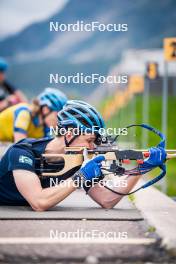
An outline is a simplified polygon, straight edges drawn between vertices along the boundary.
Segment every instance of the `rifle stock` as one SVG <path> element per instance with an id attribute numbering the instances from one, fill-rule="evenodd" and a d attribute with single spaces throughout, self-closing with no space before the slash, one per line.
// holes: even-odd
<path id="1" fill-rule="evenodd" d="M 45 176 L 54 177 L 61 176 L 71 170 L 78 166 L 78 167 L 81 166 L 84 161 L 84 157 L 83 152 L 86 149 L 83 147 L 66 147 L 65 150 L 65 154 L 43 154 L 42 157 L 46 162 L 50 162 L 50 164 L 53 162 L 58 162 L 63 164 L 63 168 L 61 170 L 52 172 L 43 172 L 42 171 L 41 176 Z M 146 150 L 139 150 L 141 149 L 133 150 L 120 150 L 115 147 L 105 146 L 101 146 L 103 147 L 97 147 L 96 149 L 92 150 L 87 150 L 88 155 L 87 156 L 88 160 L 95 156 L 99 155 L 103 155 L 105 157 L 105 161 L 114 161 L 122 163 L 126 160 L 134 160 L 142 162 L 143 159 L 149 156 L 149 152 Z M 167 152 L 167 159 L 169 159 L 176 158 L 176 150 L 166 150 Z"/>

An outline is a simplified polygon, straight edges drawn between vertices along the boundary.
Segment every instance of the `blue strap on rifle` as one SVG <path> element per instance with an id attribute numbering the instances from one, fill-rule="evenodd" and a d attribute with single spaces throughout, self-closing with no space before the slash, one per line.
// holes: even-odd
<path id="1" fill-rule="evenodd" d="M 135 124 L 127 126 L 127 128 L 134 127 L 134 126 L 138 126 L 146 129 L 153 132 L 154 133 L 160 137 L 161 139 L 160 143 L 156 146 L 159 147 L 165 148 L 165 142 L 166 140 L 165 135 L 156 129 L 150 126 L 151 125 L 144 124 L 140 124 L 134 125 Z M 167 165 L 163 164 L 160 166 L 158 167 L 163 171 L 160 174 L 153 179 L 149 181 L 140 187 L 141 190 L 143 187 L 143 189 L 148 187 L 154 184 L 163 178 L 166 174 L 166 166 Z"/>

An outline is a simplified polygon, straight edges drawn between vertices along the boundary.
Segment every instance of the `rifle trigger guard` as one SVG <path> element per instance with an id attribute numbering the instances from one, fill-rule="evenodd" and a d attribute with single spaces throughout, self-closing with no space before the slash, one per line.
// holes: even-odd
<path id="1" fill-rule="evenodd" d="M 113 162 L 110 166 L 110 170 L 108 171 L 110 171 L 116 175 L 120 176 L 124 175 L 125 171 L 125 168 L 121 166 L 119 166 L 114 160 Z"/>

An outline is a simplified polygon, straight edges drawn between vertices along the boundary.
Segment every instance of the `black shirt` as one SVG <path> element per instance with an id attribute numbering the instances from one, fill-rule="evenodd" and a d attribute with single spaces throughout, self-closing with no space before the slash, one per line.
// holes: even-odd
<path id="1" fill-rule="evenodd" d="M 13 171 L 18 169 L 23 170 L 31 171 L 38 174 L 38 159 L 45 151 L 46 146 L 53 138 L 44 138 L 39 140 L 33 139 L 24 139 L 11 146 L 7 151 L 2 158 L 0 162 L 0 205 L 28 205 L 27 201 L 23 197 L 18 190 L 15 183 L 13 175 Z M 43 188 L 51 187 L 50 186 L 51 183 L 50 178 L 54 179 L 53 178 L 57 179 L 57 183 L 68 178 L 76 172 L 79 168 L 75 168 L 75 169 L 71 171 L 65 175 L 57 177 L 50 177 L 40 178 L 41 184 Z M 24 175 L 25 178 L 25 172 Z"/>

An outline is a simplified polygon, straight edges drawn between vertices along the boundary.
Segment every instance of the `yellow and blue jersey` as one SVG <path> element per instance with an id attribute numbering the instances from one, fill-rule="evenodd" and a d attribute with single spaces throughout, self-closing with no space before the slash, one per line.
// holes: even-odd
<path id="1" fill-rule="evenodd" d="M 19 132 L 26 135 L 26 137 L 36 138 L 40 138 L 45 137 L 47 132 L 47 128 L 42 125 L 39 124 L 39 121 L 38 116 L 32 117 L 32 114 L 30 109 L 30 105 L 26 103 L 22 103 L 15 105 L 6 109 L 2 112 L 0 114 L 0 141 L 6 141 L 13 142 L 14 140 L 14 134 L 15 132 Z"/>

